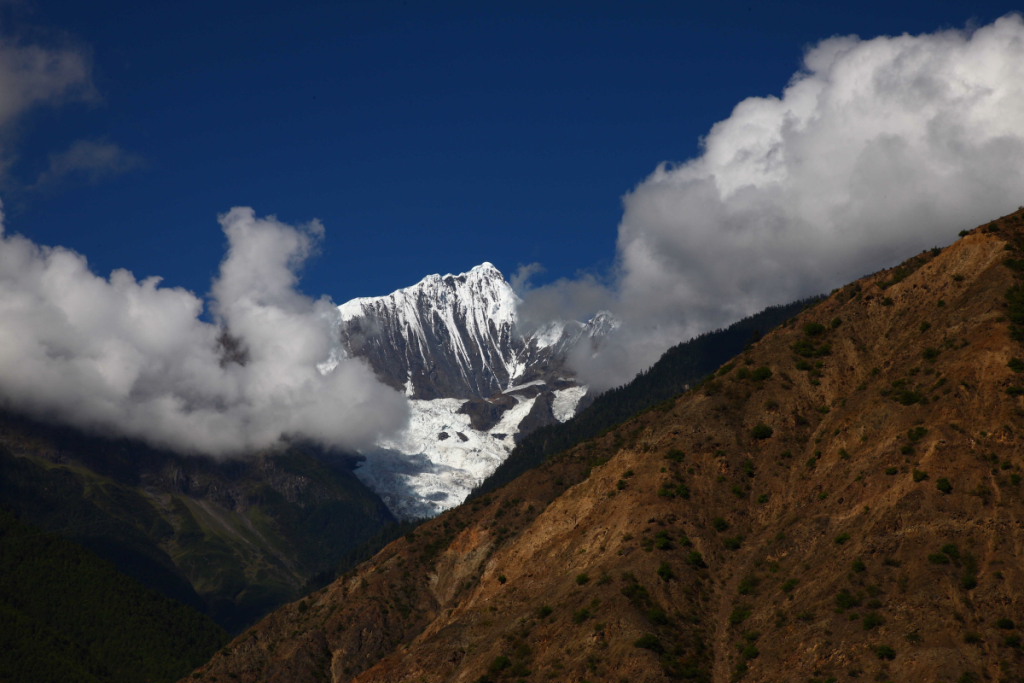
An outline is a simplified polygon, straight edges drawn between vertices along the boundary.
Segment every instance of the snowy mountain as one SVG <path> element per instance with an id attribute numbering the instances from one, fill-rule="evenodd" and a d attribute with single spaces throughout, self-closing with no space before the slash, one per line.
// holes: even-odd
<path id="1" fill-rule="evenodd" d="M 365 454 L 366 462 L 356 473 L 382 496 L 394 513 L 404 517 L 432 516 L 459 503 L 506 458 L 520 435 L 547 424 L 571 418 L 586 393 L 566 365 L 567 353 L 579 343 L 594 343 L 616 324 L 604 313 L 587 324 L 573 321 L 551 323 L 534 332 L 523 333 L 517 326 L 518 297 L 498 269 L 488 262 L 459 275 L 431 275 L 412 286 L 381 297 L 357 298 L 339 306 L 342 320 L 339 336 L 346 353 L 366 360 L 381 380 L 409 396 L 414 416 L 404 432 Z"/>

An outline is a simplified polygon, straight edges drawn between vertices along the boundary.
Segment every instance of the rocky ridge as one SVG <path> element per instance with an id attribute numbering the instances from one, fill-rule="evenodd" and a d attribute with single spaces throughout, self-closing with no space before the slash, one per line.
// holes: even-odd
<path id="1" fill-rule="evenodd" d="M 701 386 L 545 463 L 496 492 L 431 520 L 328 587 L 272 614 L 217 655 L 192 681 L 488 681 L 545 680 L 633 681 L 848 680 L 1023 680 L 1024 524 L 1024 402 L 1023 360 L 1024 289 L 1019 274 L 1024 255 L 1024 209 L 973 231 L 946 249 L 921 254 L 900 266 L 853 282 L 753 345 Z"/>

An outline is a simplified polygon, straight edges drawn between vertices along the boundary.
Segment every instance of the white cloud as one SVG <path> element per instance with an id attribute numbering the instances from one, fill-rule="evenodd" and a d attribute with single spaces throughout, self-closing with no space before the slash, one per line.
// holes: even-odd
<path id="1" fill-rule="evenodd" d="M 0 127 L 8 125 L 27 110 L 38 105 L 56 105 L 71 101 L 87 101 L 97 98 L 91 79 L 91 65 L 88 56 L 80 50 L 68 47 L 48 48 L 36 45 L 21 45 L 10 39 L 0 39 L 0 109 Z"/>
<path id="2" fill-rule="evenodd" d="M 75 103 L 97 103 L 101 99 L 93 83 L 91 58 L 88 51 L 82 47 L 68 44 L 46 46 L 24 43 L 16 38 L 0 38 L 0 179 L 8 190 L 39 189 L 51 186 L 57 181 L 72 176 L 94 183 L 141 166 L 141 158 L 106 140 L 81 139 L 73 142 L 64 151 L 51 153 L 44 169 L 32 171 L 34 181 L 24 176 L 27 168 L 41 168 L 40 159 L 19 159 L 18 137 L 22 130 L 19 122 L 34 109 L 41 107 L 57 107 Z"/>
<path id="3" fill-rule="evenodd" d="M 120 174 L 136 168 L 142 164 L 141 158 L 122 149 L 119 145 L 105 141 L 91 140 L 77 140 L 65 151 L 50 155 L 48 168 L 40 175 L 35 184 L 36 187 L 52 184 L 69 176 L 79 176 L 91 183 L 95 183 L 108 177 Z"/>
<path id="4" fill-rule="evenodd" d="M 1009 212 L 1024 202 L 1024 21 L 1011 15 L 976 30 L 862 40 L 856 37 L 833 37 L 812 48 L 780 97 L 752 97 L 738 104 L 729 118 L 714 125 L 703 141 L 703 155 L 679 165 L 663 164 L 624 198 L 625 212 L 619 229 L 617 284 L 606 303 L 625 323 L 599 356 L 579 366 L 584 378 L 601 387 L 621 383 L 655 360 L 667 346 L 771 305 L 822 292 L 869 272 L 894 264 L 925 248 L 950 242 L 958 231 Z M 534 291 L 551 300 L 558 285 Z"/>
<path id="5" fill-rule="evenodd" d="M 530 281 L 532 277 L 544 271 L 543 267 L 536 262 L 520 267 L 512 277 L 510 283 L 521 299 L 517 312 L 518 324 L 524 332 L 532 331 L 552 321 L 561 319 L 584 320 L 606 306 L 613 293 L 594 273 L 578 273 L 575 278 L 564 278 L 545 286 L 533 287 Z"/>
<path id="6" fill-rule="evenodd" d="M 329 299 L 311 300 L 296 290 L 297 271 L 314 250 L 323 230 L 317 222 L 297 229 L 271 218 L 257 218 L 251 208 L 235 208 L 219 219 L 230 246 L 213 289 L 211 307 L 220 325 L 202 322 L 203 302 L 188 290 L 160 286 L 159 277 L 137 281 L 129 271 L 116 270 L 106 279 L 91 273 L 83 256 L 61 247 L 41 247 L 19 235 L 0 235 L 0 375 L 0 400 L 6 407 L 85 428 L 113 432 L 179 450 L 219 455 L 272 447 L 287 439 L 307 439 L 330 447 L 359 448 L 402 426 L 408 415 L 405 398 L 380 384 L 361 361 L 337 357 L 339 313 Z M 245 363 L 227 362 L 218 338 L 224 326 L 240 342 Z M 339 361 L 333 371 L 323 375 L 316 366 L 330 360 Z"/>

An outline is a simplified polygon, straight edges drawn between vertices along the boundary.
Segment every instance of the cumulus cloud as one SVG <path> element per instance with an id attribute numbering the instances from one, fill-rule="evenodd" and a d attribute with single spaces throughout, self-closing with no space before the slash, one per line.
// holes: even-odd
<path id="1" fill-rule="evenodd" d="M 775 304 L 826 291 L 859 276 L 896 263 L 925 248 L 950 242 L 958 231 L 1014 210 L 1024 199 L 1024 23 L 1019 15 L 1010 15 L 979 29 L 863 40 L 853 36 L 827 39 L 807 51 L 802 65 L 779 97 L 753 97 L 738 103 L 729 118 L 714 125 L 704 139 L 702 155 L 679 165 L 663 164 L 624 198 L 625 211 L 619 229 L 615 283 L 605 303 L 623 322 L 618 334 L 577 366 L 584 379 L 602 388 L 623 382 L 655 360 L 667 346 Z M 565 283 L 535 290 L 529 295 L 554 299 Z"/>
<path id="2" fill-rule="evenodd" d="M 19 235 L 0 234 L 0 372 L 0 400 L 8 408 L 86 428 L 133 437 L 181 451 L 223 455 L 268 448 L 292 439 L 310 440 L 328 447 L 359 448 L 402 426 L 408 415 L 405 398 L 380 384 L 361 361 L 345 358 L 338 346 L 339 312 L 329 299 L 312 300 L 296 290 L 299 269 L 316 248 L 324 229 L 317 223 L 293 228 L 271 217 L 259 219 L 251 208 L 236 208 L 219 218 L 230 247 L 212 289 L 210 308 L 215 323 L 203 321 L 204 301 L 186 290 L 161 286 L 159 277 L 138 280 L 127 270 L 116 270 L 106 279 L 91 272 L 84 257 L 65 248 L 40 246 Z"/>
<path id="3" fill-rule="evenodd" d="M 588 318 L 596 311 L 605 307 L 613 293 L 595 273 L 580 273 L 574 278 L 562 278 L 551 284 L 534 288 L 530 279 L 543 272 L 543 266 L 537 262 L 520 267 L 509 281 L 511 285 L 521 299 L 517 312 L 518 324 L 523 331 L 531 331 L 543 326 L 553 320 L 565 319 L 578 320 Z"/>

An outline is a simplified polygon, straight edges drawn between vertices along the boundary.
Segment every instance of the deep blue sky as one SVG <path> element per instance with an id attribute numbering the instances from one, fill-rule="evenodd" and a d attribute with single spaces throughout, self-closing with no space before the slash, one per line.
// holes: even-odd
<path id="1" fill-rule="evenodd" d="M 1009 4 L 961 1 L 824 3 L 818 2 L 286 2 L 80 2 L 76 0 L 3 7 L 1 31 L 24 42 L 66 39 L 91 52 L 98 102 L 33 110 L 20 121 L 12 147 L 18 156 L 4 197 L 8 231 L 24 233 L 42 244 L 63 244 L 86 254 L 98 274 L 120 267 L 204 294 L 223 254 L 224 241 L 215 216 L 241 204 L 294 223 L 320 218 L 328 231 L 321 256 L 307 267 L 302 287 L 310 295 L 328 294 L 339 302 L 355 296 L 383 294 L 434 272 L 459 272 L 488 259 L 509 275 L 521 264 L 540 261 L 551 279 L 585 269 L 605 272 L 612 266 L 621 197 L 663 161 L 683 161 L 699 153 L 699 138 L 745 97 L 778 94 L 798 67 L 805 47 L 831 35 L 917 33 L 989 22 L 1015 8 Z M 135 169 L 94 182 L 72 177 L 38 191 L 24 188 L 46 167 L 48 156 L 80 139 L 107 140 L 143 160 Z"/>

